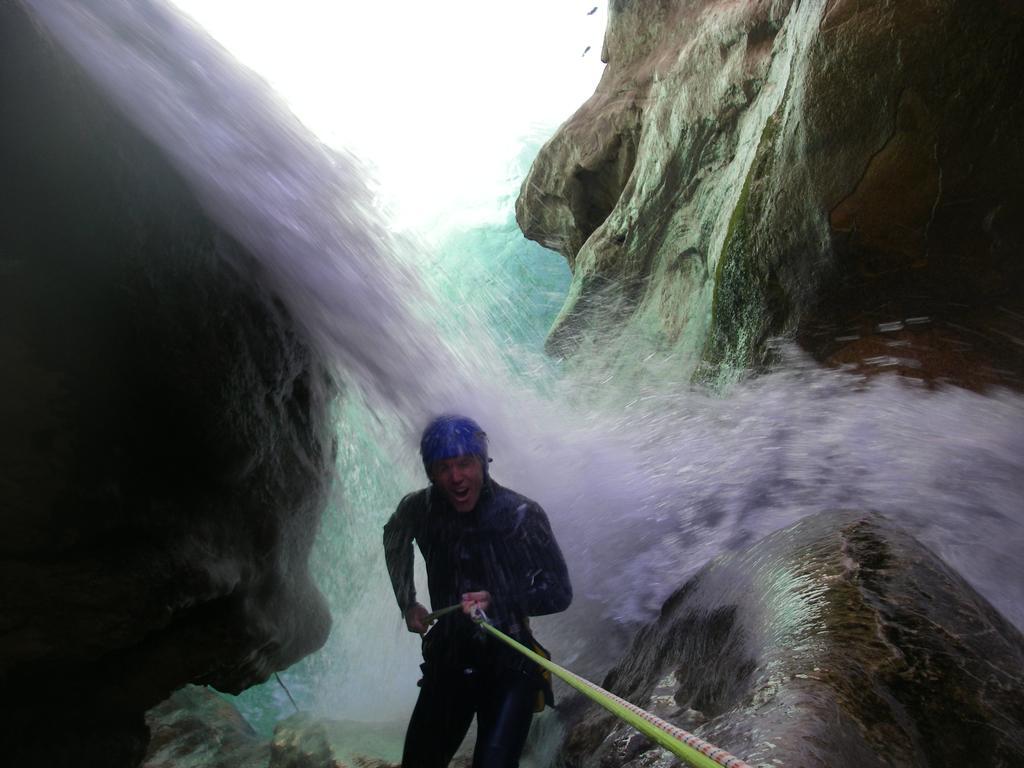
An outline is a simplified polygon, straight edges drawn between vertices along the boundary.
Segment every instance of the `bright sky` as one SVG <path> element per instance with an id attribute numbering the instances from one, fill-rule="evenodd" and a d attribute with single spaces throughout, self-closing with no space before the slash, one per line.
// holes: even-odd
<path id="1" fill-rule="evenodd" d="M 264 77 L 310 128 L 329 144 L 347 147 L 375 167 L 380 189 L 400 224 L 421 228 L 476 219 L 509 189 L 509 168 L 527 134 L 549 134 L 593 93 L 601 73 L 600 51 L 606 20 L 606 0 L 456 0 L 372 2 L 349 0 L 172 0 L 246 64 Z"/>

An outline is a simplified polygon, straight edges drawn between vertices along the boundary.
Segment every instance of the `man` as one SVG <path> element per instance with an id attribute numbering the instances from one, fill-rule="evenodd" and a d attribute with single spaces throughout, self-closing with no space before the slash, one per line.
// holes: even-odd
<path id="1" fill-rule="evenodd" d="M 421 691 L 406 733 L 402 768 L 445 768 L 458 748 L 476 714 L 477 732 L 473 768 L 514 768 L 518 762 L 539 697 L 551 703 L 550 687 L 539 666 L 477 627 L 469 616 L 478 605 L 497 628 L 529 647 L 539 648 L 530 632 L 528 617 L 564 611 L 573 599 L 567 569 L 544 512 L 537 503 L 494 482 L 489 475 L 486 435 L 474 420 L 462 416 L 446 415 L 434 419 L 422 434 L 420 452 L 430 485 L 405 497 L 383 529 L 387 565 L 398 603 L 409 630 L 424 636 Z M 462 609 L 442 616 L 428 634 L 428 609 L 417 601 L 413 575 L 413 540 L 417 543 L 426 565 L 430 602 L 435 610 L 458 604 Z"/>

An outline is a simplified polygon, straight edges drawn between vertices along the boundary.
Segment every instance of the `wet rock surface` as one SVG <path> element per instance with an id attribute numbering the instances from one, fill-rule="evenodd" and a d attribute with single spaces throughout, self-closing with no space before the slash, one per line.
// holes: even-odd
<path id="1" fill-rule="evenodd" d="M 148 733 L 142 714 L 184 683 L 198 682 L 236 693 L 321 646 L 331 623 L 324 600 L 309 577 L 307 561 L 329 485 L 333 452 L 327 407 L 335 389 L 318 357 L 295 330 L 287 311 L 238 266 L 250 263 L 243 248 L 208 217 L 163 154 L 118 113 L 66 55 L 33 24 L 18 2 L 0 1 L 0 168 L 0 410 L 0 503 L 4 533 L 0 551 L 0 724 L 8 765 L 135 766 L 145 754 Z"/>
<path id="2" fill-rule="evenodd" d="M 846 766 L 898 766 L 1017 765 L 1024 757 L 1024 638 L 951 569 L 892 522 L 869 512 L 821 513 L 768 536 L 743 553 L 721 557 L 704 568 L 666 602 L 658 619 L 637 633 L 632 649 L 604 680 L 604 687 L 755 765 Z M 598 708 L 577 702 L 562 756 L 573 766 L 672 765 L 672 757 Z"/>
<path id="3" fill-rule="evenodd" d="M 819 360 L 975 386 L 996 382 L 1020 386 L 1024 360 L 1021 290 L 1024 280 L 1024 191 L 1018 181 L 1024 168 L 1019 126 L 1024 118 L 1019 72 L 1024 70 L 1024 14 L 1019 3 L 959 0 L 766 2 L 611 2 L 603 55 L 607 68 L 594 96 L 565 123 L 539 154 L 517 200 L 517 219 L 525 235 L 564 254 L 573 270 L 573 288 L 548 341 L 552 352 L 571 355 L 587 338 L 619 339 L 618 355 L 636 347 L 679 353 L 683 368 L 711 378 L 724 367 L 756 367 L 772 361 L 770 338 L 790 335 Z M 909 328 L 894 346 L 885 328 L 895 322 Z"/>

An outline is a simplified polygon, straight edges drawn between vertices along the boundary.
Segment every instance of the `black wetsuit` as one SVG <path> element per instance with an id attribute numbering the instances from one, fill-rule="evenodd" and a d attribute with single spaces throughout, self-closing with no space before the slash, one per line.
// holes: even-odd
<path id="1" fill-rule="evenodd" d="M 573 595 L 565 563 L 543 510 L 537 503 L 486 478 L 476 507 L 470 513 L 456 513 L 439 492 L 429 488 L 405 496 L 383 530 L 386 561 L 402 615 L 417 601 L 413 575 L 413 540 L 417 543 L 426 565 L 431 606 L 435 610 L 458 603 L 465 592 L 486 590 L 492 595 L 488 618 L 502 631 L 530 647 L 535 646 L 527 618 L 566 610 Z M 550 701 L 550 689 L 536 664 L 476 627 L 464 613 L 456 612 L 441 618 L 424 639 L 421 691 L 406 734 L 402 768 L 442 768 L 450 762 L 476 713 L 478 731 L 473 768 L 513 768 L 518 763 L 539 691 Z"/>

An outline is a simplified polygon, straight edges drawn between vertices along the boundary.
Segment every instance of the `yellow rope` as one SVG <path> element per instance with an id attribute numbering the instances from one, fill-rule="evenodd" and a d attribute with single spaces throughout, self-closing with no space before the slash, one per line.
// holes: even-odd
<path id="1" fill-rule="evenodd" d="M 695 768 L 752 768 L 748 764 L 738 758 L 686 731 L 663 720 L 552 662 L 503 633 L 491 624 L 481 609 L 477 608 L 473 619 L 488 632 L 526 656 L 660 745 Z"/>

